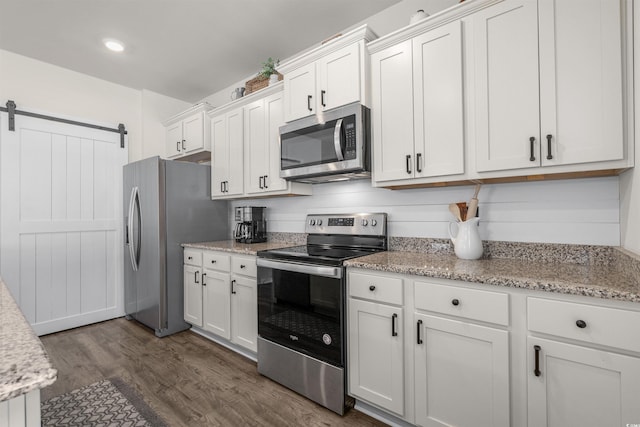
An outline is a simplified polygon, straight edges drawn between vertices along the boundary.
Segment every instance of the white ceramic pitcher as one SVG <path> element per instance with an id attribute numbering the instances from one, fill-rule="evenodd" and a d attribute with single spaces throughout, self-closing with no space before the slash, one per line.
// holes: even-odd
<path id="1" fill-rule="evenodd" d="M 449 222 L 449 234 L 454 246 L 455 253 L 458 258 L 471 260 L 478 259 L 482 256 L 483 252 L 482 240 L 480 238 L 478 228 L 479 217 L 475 217 L 463 222 Z M 458 229 L 456 238 L 452 232 L 452 224 L 456 224 Z"/>

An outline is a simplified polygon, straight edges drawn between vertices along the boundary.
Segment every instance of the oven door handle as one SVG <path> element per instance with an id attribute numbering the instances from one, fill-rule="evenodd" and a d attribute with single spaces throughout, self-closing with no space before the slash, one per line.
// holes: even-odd
<path id="1" fill-rule="evenodd" d="M 342 278 L 343 272 L 342 267 L 331 267 L 285 262 L 275 261 L 258 257 L 257 262 L 257 266 L 286 271 L 295 272 L 331 278 Z"/>

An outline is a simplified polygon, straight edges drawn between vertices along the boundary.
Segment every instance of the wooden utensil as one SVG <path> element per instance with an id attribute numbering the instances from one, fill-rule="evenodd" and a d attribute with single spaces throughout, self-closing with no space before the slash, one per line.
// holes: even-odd
<path id="1" fill-rule="evenodd" d="M 467 217 L 467 215 L 468 207 L 466 202 L 460 202 L 456 203 L 460 212 L 460 216 L 462 222 L 466 221 Z"/>
<path id="2" fill-rule="evenodd" d="M 456 219 L 458 222 L 462 221 L 459 208 L 457 204 L 456 203 L 453 203 L 449 204 L 449 210 L 453 215 Z"/>
<path id="3" fill-rule="evenodd" d="M 476 216 L 478 204 L 478 200 L 477 196 L 478 196 L 480 190 L 481 184 L 476 184 L 475 189 L 474 195 L 473 196 L 469 203 L 467 214 L 467 218 L 472 218 Z"/>

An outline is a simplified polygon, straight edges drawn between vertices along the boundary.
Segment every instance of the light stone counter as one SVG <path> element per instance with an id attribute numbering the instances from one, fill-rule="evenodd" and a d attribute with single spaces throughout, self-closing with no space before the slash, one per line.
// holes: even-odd
<path id="1" fill-rule="evenodd" d="M 222 241 L 207 242 L 193 243 L 185 243 L 181 245 L 186 248 L 190 248 L 228 252 L 247 255 L 256 255 L 258 251 L 276 249 L 287 247 L 296 246 L 298 243 L 279 241 L 270 241 L 262 243 L 244 244 L 246 243 L 238 243 L 233 240 L 226 240 Z"/>
<path id="2" fill-rule="evenodd" d="M 494 258 L 475 260 L 462 260 L 451 254 L 397 251 L 382 252 L 346 261 L 346 266 L 396 273 L 455 280 L 499 286 L 520 288 L 635 302 L 640 302 L 640 280 L 628 265 L 637 267 L 640 263 L 640 258 L 620 249 L 612 249 L 611 254 L 612 259 L 605 263 L 558 263 L 529 259 Z"/>
<path id="3" fill-rule="evenodd" d="M 25 394 L 31 391 L 43 388 L 55 382 L 58 372 L 53 367 L 41 342 L 38 338 L 18 307 L 5 284 L 0 277 L 0 402 Z"/>

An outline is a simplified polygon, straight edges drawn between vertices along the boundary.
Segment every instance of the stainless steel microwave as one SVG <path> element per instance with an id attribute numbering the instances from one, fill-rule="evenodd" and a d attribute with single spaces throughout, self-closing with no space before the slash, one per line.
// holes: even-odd
<path id="1" fill-rule="evenodd" d="M 359 103 L 352 103 L 280 126 L 281 152 L 280 175 L 283 179 L 312 183 L 364 178 L 370 177 L 370 110 Z"/>

